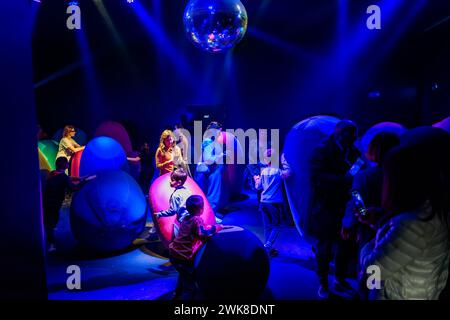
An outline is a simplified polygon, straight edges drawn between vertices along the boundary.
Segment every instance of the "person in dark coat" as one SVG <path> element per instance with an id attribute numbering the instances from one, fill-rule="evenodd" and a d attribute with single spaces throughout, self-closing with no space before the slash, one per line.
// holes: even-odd
<path id="1" fill-rule="evenodd" d="M 142 145 L 139 156 L 141 164 L 141 169 L 139 177 L 139 183 L 145 195 L 148 196 L 148 194 L 152 177 L 153 169 L 152 167 L 154 159 L 152 154 L 150 153 L 150 149 L 148 143 L 146 142 Z"/>
<path id="2" fill-rule="evenodd" d="M 47 243 L 48 243 L 48 251 L 51 252 L 55 251 L 55 239 L 54 230 L 59 220 L 60 214 L 60 210 L 64 202 L 67 191 L 77 191 L 88 181 L 96 177 L 95 176 L 91 176 L 83 178 L 75 178 L 69 177 L 66 173 L 68 166 L 68 159 L 65 157 L 58 157 L 55 162 L 56 166 L 56 169 L 50 173 L 43 191 L 43 217 Z"/>
<path id="3" fill-rule="evenodd" d="M 336 125 L 335 130 L 331 137 L 315 148 L 310 159 L 311 163 L 311 198 L 309 210 L 309 222 L 307 232 L 317 240 L 314 246 L 317 263 L 317 273 L 320 280 L 319 297 L 323 299 L 327 298 L 329 294 L 328 277 L 329 265 L 333 258 L 333 250 L 336 246 L 334 290 L 348 293 L 354 289 L 345 281 L 347 269 L 347 262 L 350 248 L 347 243 L 340 238 L 341 222 L 345 212 L 347 202 L 350 198 L 350 189 L 352 185 L 353 177 L 359 170 L 363 164 L 360 153 L 354 145 L 358 135 L 358 128 L 352 121 L 342 120 Z"/>

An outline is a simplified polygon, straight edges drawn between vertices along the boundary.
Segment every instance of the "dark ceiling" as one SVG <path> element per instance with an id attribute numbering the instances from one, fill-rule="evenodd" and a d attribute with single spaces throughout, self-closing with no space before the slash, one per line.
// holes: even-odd
<path id="1" fill-rule="evenodd" d="M 87 65 L 75 33 L 65 28 L 67 1 L 57 0 L 42 0 L 38 11 L 33 42 L 34 75 L 36 83 L 41 84 L 35 89 L 40 122 L 51 131 L 67 122 L 77 122 L 91 130 L 103 118 L 114 118 L 135 127 L 139 134 L 154 134 L 144 127 L 144 119 L 156 131 L 190 104 L 223 105 L 227 112 L 227 119 L 235 126 L 252 126 L 288 128 L 303 117 L 316 113 L 337 113 L 359 120 L 364 127 L 384 119 L 415 125 L 424 122 L 423 107 L 424 94 L 419 91 L 428 71 L 435 75 L 449 67 L 440 65 L 449 51 L 449 28 L 450 0 L 391 0 L 387 1 L 345 0 L 243 0 L 249 17 L 249 30 L 247 35 L 234 51 L 235 80 L 224 83 L 216 81 L 215 85 L 200 87 L 199 93 L 193 93 L 192 83 L 208 70 L 219 78 L 223 77 L 224 57 L 205 54 L 192 46 L 184 33 L 182 18 L 186 1 L 174 0 L 138 0 L 155 20 L 170 44 L 194 71 L 191 79 L 186 79 L 173 64 L 161 42 L 151 38 L 126 0 L 102 0 L 115 29 L 113 33 L 92 0 L 80 0 L 83 29 L 99 88 L 104 98 L 99 114 L 88 122 L 84 119 L 93 111 L 86 106 L 89 93 L 82 70 Z M 340 64 L 330 53 L 336 49 L 337 26 L 340 12 L 347 15 L 347 30 L 341 36 L 343 46 L 357 42 L 363 46 L 349 57 L 350 62 L 341 87 L 337 86 L 335 75 L 326 73 L 328 64 Z M 395 12 L 388 17 L 382 15 L 384 29 L 370 33 L 365 28 L 367 5 L 378 4 L 382 8 L 397 5 Z M 396 93 L 386 93 L 386 100 L 368 101 L 367 94 L 372 90 L 387 91 L 396 89 Z M 441 117 L 447 112 L 448 107 L 440 105 L 428 117 Z M 260 115 L 261 111 L 279 114 L 275 117 Z M 419 4 L 420 9 L 411 16 L 411 8 Z M 173 109 L 173 115 L 164 114 L 161 110 Z M 448 77 L 442 76 L 442 85 L 448 85 Z M 239 91 L 237 97 L 231 98 L 231 90 Z M 127 107 L 120 107 L 129 104 L 134 106 L 135 114 Z M 412 87 L 416 91 L 408 97 L 408 91 Z M 205 95 L 204 91 L 214 93 L 214 97 Z M 240 117 L 231 117 L 237 112 L 243 113 Z M 359 34 L 360 39 L 350 39 L 355 34 Z M 74 97 L 70 101 L 62 95 Z M 313 77 L 318 78 L 315 88 Z M 405 110 L 415 110 L 406 115 Z"/>

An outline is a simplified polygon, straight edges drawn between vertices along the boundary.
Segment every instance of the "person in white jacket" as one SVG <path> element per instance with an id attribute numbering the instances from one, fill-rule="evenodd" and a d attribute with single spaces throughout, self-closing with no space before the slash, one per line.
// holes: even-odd
<path id="1" fill-rule="evenodd" d="M 376 238 L 362 249 L 360 257 L 361 265 L 365 271 L 371 266 L 375 266 L 380 272 L 380 286 L 369 294 L 370 299 L 409 300 L 436 300 L 446 285 L 448 274 L 450 254 L 449 221 L 449 165 L 450 161 L 449 152 L 450 148 L 449 137 L 440 133 L 432 132 L 433 139 L 426 138 L 422 140 L 420 145 L 408 145 L 395 149 L 388 158 L 385 164 L 385 171 L 383 189 L 383 207 L 387 213 L 380 223 Z M 369 216 L 364 218 L 360 217 L 360 221 L 374 225 Z M 423 138 L 423 133 L 420 129 L 418 137 Z"/>

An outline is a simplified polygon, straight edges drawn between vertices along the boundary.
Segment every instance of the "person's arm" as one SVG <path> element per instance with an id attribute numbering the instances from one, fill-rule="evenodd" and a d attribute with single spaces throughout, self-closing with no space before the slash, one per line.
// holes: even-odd
<path id="1" fill-rule="evenodd" d="M 400 222 L 391 222 L 383 227 L 378 233 L 376 240 L 366 245 L 361 252 L 361 264 L 364 270 L 371 265 L 376 265 L 381 269 L 381 273 L 384 279 L 388 278 L 394 273 L 408 265 L 415 257 L 419 256 L 424 248 L 420 247 L 422 236 L 412 228 Z"/>
<path id="2" fill-rule="evenodd" d="M 175 159 L 177 159 L 177 165 L 180 166 L 184 165 L 185 163 L 182 153 L 181 148 L 177 146 L 175 146 L 173 150 L 174 150 L 173 157 Z"/>
<path id="3" fill-rule="evenodd" d="M 84 184 L 82 180 L 78 178 L 73 178 L 66 175 L 66 183 L 67 189 L 69 189 L 71 191 L 79 191 Z M 76 184 L 75 182 L 76 180 Z"/>
<path id="4" fill-rule="evenodd" d="M 72 191 L 78 191 L 89 181 L 97 178 L 97 175 L 89 175 L 91 176 L 77 177 L 71 177 L 67 176 L 68 179 L 67 184 L 67 188 L 71 190 Z"/>
<path id="5" fill-rule="evenodd" d="M 127 160 L 131 162 L 140 162 L 141 160 L 141 158 L 139 157 L 127 157 Z"/>
<path id="6" fill-rule="evenodd" d="M 185 163 L 189 162 L 188 161 L 188 146 L 189 146 L 187 138 L 184 134 L 180 134 L 180 142 L 182 146 L 181 151 L 182 157 Z"/>
<path id="7" fill-rule="evenodd" d="M 209 165 L 221 162 L 217 160 L 223 159 L 224 155 L 223 151 L 219 154 L 215 154 L 215 147 L 217 143 L 214 141 L 204 147 L 203 152 L 203 159 L 206 164 Z"/>
<path id="8" fill-rule="evenodd" d="M 75 153 L 84 149 L 84 147 L 75 147 L 71 145 L 68 145 L 68 149 L 72 151 L 74 153 Z"/>
<path id="9" fill-rule="evenodd" d="M 77 148 L 81 148 L 81 144 L 80 146 L 76 141 L 72 139 L 74 147 Z"/>
<path id="10" fill-rule="evenodd" d="M 211 237 L 222 229 L 222 225 L 213 225 L 205 226 L 201 221 L 199 224 L 198 222 L 197 232 L 197 236 L 202 239 L 206 239 Z"/>
<path id="11" fill-rule="evenodd" d="M 261 176 L 260 175 L 256 175 L 252 178 L 254 178 L 255 185 L 255 189 L 257 190 L 261 190 L 263 189 L 262 180 Z"/>
<path id="12" fill-rule="evenodd" d="M 174 215 L 176 215 L 179 210 L 181 206 L 181 197 L 180 197 L 175 194 L 170 199 L 169 205 L 169 209 L 168 210 L 164 210 L 157 213 L 155 215 L 157 218 L 173 216 Z"/>
<path id="13" fill-rule="evenodd" d="M 345 213 L 342 222 L 342 227 L 346 229 L 350 229 L 356 226 L 358 220 L 355 214 L 355 203 L 352 197 L 347 203 Z M 363 199 L 367 199 L 367 190 L 364 177 L 360 172 L 354 178 L 351 190 L 357 190 L 360 194 Z"/>
<path id="14" fill-rule="evenodd" d="M 351 229 L 356 226 L 357 222 L 357 218 L 355 216 L 355 211 L 354 213 L 355 207 L 354 200 L 350 199 L 347 204 L 344 216 L 342 220 L 342 227 L 346 229 Z"/>

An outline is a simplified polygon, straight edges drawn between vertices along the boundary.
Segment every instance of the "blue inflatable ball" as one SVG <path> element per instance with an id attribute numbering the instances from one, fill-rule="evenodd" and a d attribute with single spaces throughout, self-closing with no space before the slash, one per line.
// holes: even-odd
<path id="1" fill-rule="evenodd" d="M 133 178 L 123 171 L 110 171 L 98 174 L 96 178 L 90 181 L 77 192 L 75 193 L 71 207 L 70 219 L 72 232 L 77 240 L 84 246 L 92 250 L 102 252 L 110 252 L 124 249 L 132 244 L 133 240 L 142 232 L 145 226 L 147 205 L 146 200 L 139 186 Z"/>
<path id="2" fill-rule="evenodd" d="M 239 227 L 234 227 L 231 229 L 222 231 L 212 237 L 197 254 L 195 262 L 196 278 L 198 286 L 200 290 L 206 299 L 246 299 L 257 298 L 261 295 L 265 288 L 268 280 L 270 269 L 269 259 L 267 254 L 261 241 L 251 232 Z"/>
<path id="3" fill-rule="evenodd" d="M 126 154 L 122 147 L 118 142 L 111 138 L 102 136 L 95 138 L 89 142 L 83 152 L 80 163 L 80 176 L 85 176 L 94 174 L 105 171 L 123 169 L 127 162 Z"/>

